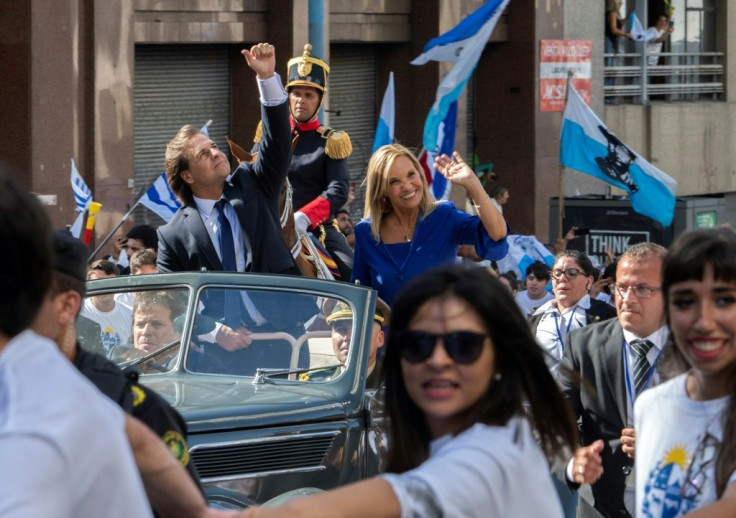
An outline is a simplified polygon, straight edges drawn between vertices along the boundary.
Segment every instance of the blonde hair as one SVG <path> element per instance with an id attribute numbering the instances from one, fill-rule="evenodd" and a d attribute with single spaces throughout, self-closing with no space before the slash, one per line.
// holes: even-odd
<path id="1" fill-rule="evenodd" d="M 390 213 L 393 209 L 387 195 L 388 189 L 388 180 L 389 172 L 396 158 L 404 156 L 411 162 L 416 172 L 420 176 L 422 184 L 421 200 L 419 204 L 419 208 L 422 214 L 422 219 L 429 215 L 435 207 L 435 203 L 429 190 L 427 182 L 423 169 L 411 150 L 399 144 L 389 144 L 381 147 L 372 155 L 368 164 L 366 176 L 366 194 L 364 210 L 364 217 L 371 219 L 371 230 L 376 241 L 380 243 L 380 225 L 383 216 Z"/>

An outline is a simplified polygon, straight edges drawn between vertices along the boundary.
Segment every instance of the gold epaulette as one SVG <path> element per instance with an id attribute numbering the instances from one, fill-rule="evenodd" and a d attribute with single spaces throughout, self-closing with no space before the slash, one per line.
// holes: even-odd
<path id="1" fill-rule="evenodd" d="M 262 121 L 259 121 L 254 135 L 253 142 L 256 143 L 260 142 L 260 141 L 262 137 Z"/>
<path id="2" fill-rule="evenodd" d="M 348 134 L 344 131 L 340 131 L 324 126 L 320 126 L 317 130 L 326 141 L 325 152 L 330 158 L 337 159 L 343 159 L 349 157 L 352 152 L 352 145 Z"/>

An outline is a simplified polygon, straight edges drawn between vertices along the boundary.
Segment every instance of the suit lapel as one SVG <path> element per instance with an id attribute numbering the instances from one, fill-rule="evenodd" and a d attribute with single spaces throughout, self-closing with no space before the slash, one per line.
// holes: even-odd
<path id="1" fill-rule="evenodd" d="M 222 265 L 212 242 L 198 211 L 195 207 L 188 206 L 184 208 L 184 222 L 188 230 L 194 237 L 200 252 L 209 263 L 210 269 L 217 270 L 223 270 Z"/>
<path id="2" fill-rule="evenodd" d="M 613 319 L 609 327 L 610 331 L 610 336 L 606 339 L 602 340 L 603 350 L 601 355 L 602 365 L 600 366 L 603 372 L 614 399 L 622 425 L 626 426 L 628 410 L 627 407 L 627 399 L 623 361 L 623 341 L 624 341 L 622 329 L 617 319 Z"/>

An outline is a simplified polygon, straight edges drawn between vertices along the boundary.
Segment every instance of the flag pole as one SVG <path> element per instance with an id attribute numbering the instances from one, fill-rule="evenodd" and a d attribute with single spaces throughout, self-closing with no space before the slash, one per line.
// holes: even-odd
<path id="1" fill-rule="evenodd" d="M 557 219 L 558 233 L 558 241 L 564 237 L 563 223 L 564 211 L 564 179 L 566 167 L 560 163 L 559 186 L 558 211 Z M 572 78 L 574 74 L 572 70 L 568 70 L 567 82 L 565 92 L 565 104 L 563 110 L 563 115 L 568 101 L 569 90 Z"/>
<path id="2" fill-rule="evenodd" d="M 137 206 L 139 205 L 143 195 L 147 190 L 142 188 L 138 195 L 138 199 L 133 205 L 120 220 L 117 224 L 106 236 L 101 242 L 95 249 L 89 257 L 88 262 L 92 260 L 97 254 L 106 244 L 111 238 L 114 234 L 127 220 Z"/>

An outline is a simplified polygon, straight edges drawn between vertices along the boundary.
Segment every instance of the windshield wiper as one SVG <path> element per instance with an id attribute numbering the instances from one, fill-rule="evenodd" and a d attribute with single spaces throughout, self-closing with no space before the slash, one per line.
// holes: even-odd
<path id="1" fill-rule="evenodd" d="M 274 376 L 295 374 L 299 374 L 326 369 L 343 367 L 342 363 L 333 365 L 326 365 L 317 367 L 309 368 L 284 369 L 274 368 L 257 368 L 252 384 L 257 385 L 267 383 L 272 384 L 276 384 L 276 381 L 270 377 Z"/>

